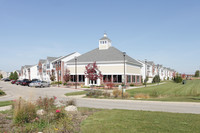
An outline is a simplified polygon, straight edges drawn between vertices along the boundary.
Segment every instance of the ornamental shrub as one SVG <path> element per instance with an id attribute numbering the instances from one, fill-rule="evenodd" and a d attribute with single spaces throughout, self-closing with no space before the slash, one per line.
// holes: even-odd
<path id="1" fill-rule="evenodd" d="M 105 92 L 104 91 L 103 96 L 107 98 L 110 97 L 110 93 L 109 92 Z"/>
<path id="2" fill-rule="evenodd" d="M 181 83 L 183 79 L 182 78 L 181 76 L 176 76 L 175 78 L 174 76 L 174 80 L 173 78 L 174 82 L 179 83 Z"/>
<path id="3" fill-rule="evenodd" d="M 6 94 L 4 91 L 0 90 L 0 96 L 2 96 Z"/>
<path id="4" fill-rule="evenodd" d="M 114 88 L 113 93 L 114 98 L 122 98 L 122 90 L 116 89 L 115 90 Z M 125 98 L 125 99 L 130 97 L 129 93 L 125 92 L 123 92 L 123 98 Z"/>
<path id="5" fill-rule="evenodd" d="M 130 84 L 131 87 L 135 86 L 133 85 L 135 84 Z"/>
<path id="6" fill-rule="evenodd" d="M 159 83 L 160 81 L 160 76 L 158 75 L 156 75 L 153 79 L 152 83 Z"/>
<path id="7" fill-rule="evenodd" d="M 91 97 L 98 97 L 102 95 L 103 94 L 102 91 L 98 90 L 90 90 L 86 95 L 86 96 Z"/>

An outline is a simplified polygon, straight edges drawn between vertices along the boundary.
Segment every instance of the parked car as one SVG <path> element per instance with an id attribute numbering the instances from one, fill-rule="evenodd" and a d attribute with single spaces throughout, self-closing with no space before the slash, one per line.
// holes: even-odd
<path id="1" fill-rule="evenodd" d="M 12 79 L 11 84 L 15 84 L 17 80 L 13 80 Z"/>
<path id="2" fill-rule="evenodd" d="M 10 80 L 11 79 L 8 78 L 4 79 L 5 82 L 10 81 Z"/>
<path id="3" fill-rule="evenodd" d="M 50 87 L 50 83 L 45 81 L 34 81 L 30 83 L 29 86 L 32 87 Z"/>
<path id="4" fill-rule="evenodd" d="M 22 81 L 21 85 L 25 86 L 29 86 L 29 84 L 33 81 L 26 80 L 24 81 Z"/>
<path id="5" fill-rule="evenodd" d="M 41 81 L 38 79 L 32 79 L 32 83 L 34 81 Z"/>
<path id="6" fill-rule="evenodd" d="M 17 85 L 21 84 L 22 80 L 18 80 L 14 83 Z"/>

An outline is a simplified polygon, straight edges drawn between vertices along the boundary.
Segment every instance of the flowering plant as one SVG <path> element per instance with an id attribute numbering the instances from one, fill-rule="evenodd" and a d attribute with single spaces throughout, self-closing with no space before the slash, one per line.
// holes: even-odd
<path id="1" fill-rule="evenodd" d="M 56 113 L 60 113 L 60 110 L 56 110 Z"/>

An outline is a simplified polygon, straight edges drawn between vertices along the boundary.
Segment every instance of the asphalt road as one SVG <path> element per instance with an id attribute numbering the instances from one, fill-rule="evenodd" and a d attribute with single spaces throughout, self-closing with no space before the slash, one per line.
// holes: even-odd
<path id="1" fill-rule="evenodd" d="M 180 102 L 169 102 L 149 101 L 129 100 L 119 100 L 101 99 L 81 98 L 80 96 L 68 97 L 64 96 L 65 92 L 66 93 L 77 91 L 81 91 L 69 88 L 60 88 L 56 87 L 44 88 L 33 88 L 21 86 L 14 85 L 0 81 L 0 89 L 1 89 L 7 93 L 7 96 L 0 97 L 0 101 L 3 101 L 16 99 L 21 96 L 25 99 L 35 100 L 36 99 L 40 96 L 49 96 L 47 97 L 56 96 L 58 101 L 59 100 L 63 100 L 72 99 L 72 98 L 76 100 L 77 106 L 82 107 L 98 108 L 113 109 L 118 109 L 137 110 L 153 111 L 166 112 L 187 113 L 200 114 L 200 103 Z"/>

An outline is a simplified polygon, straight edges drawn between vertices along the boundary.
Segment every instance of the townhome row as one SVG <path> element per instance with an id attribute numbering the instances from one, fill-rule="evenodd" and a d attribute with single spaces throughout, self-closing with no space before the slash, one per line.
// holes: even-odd
<path id="1" fill-rule="evenodd" d="M 158 65 L 151 61 L 142 61 L 134 59 L 118 49 L 112 46 L 111 41 L 105 33 L 104 35 L 99 41 L 99 47 L 86 53 L 81 55 L 80 53 L 76 52 L 69 54 L 65 56 L 55 57 L 48 57 L 45 59 L 40 59 L 39 62 L 34 65 L 26 65 L 21 67 L 21 74 L 20 78 L 23 79 L 31 79 L 29 80 L 36 79 L 44 80 L 50 82 L 51 82 L 50 78 L 53 74 L 57 81 L 63 81 L 63 77 L 67 68 L 70 72 L 71 78 L 70 82 L 77 82 L 80 84 L 89 85 L 93 84 L 100 85 L 107 81 L 112 82 L 116 84 L 120 84 L 126 81 L 126 84 L 141 84 L 148 75 L 149 81 L 147 82 L 152 82 L 154 76 L 159 75 L 162 80 L 172 79 L 173 75 L 175 75 L 175 70 Z M 85 70 L 86 70 L 85 66 L 89 64 L 96 62 L 98 69 L 97 74 L 99 71 L 102 73 L 103 77 L 94 81 L 89 80 L 85 75 Z"/>
<path id="2" fill-rule="evenodd" d="M 151 83 L 153 79 L 156 75 L 159 75 L 161 80 L 172 80 L 172 79 L 175 75 L 176 71 L 173 69 L 165 67 L 162 66 L 164 65 L 156 64 L 152 61 L 146 61 L 148 60 L 142 61 L 138 60 L 142 65 L 142 72 L 143 82 L 144 80 L 148 75 L 148 81 L 146 82 Z"/>

